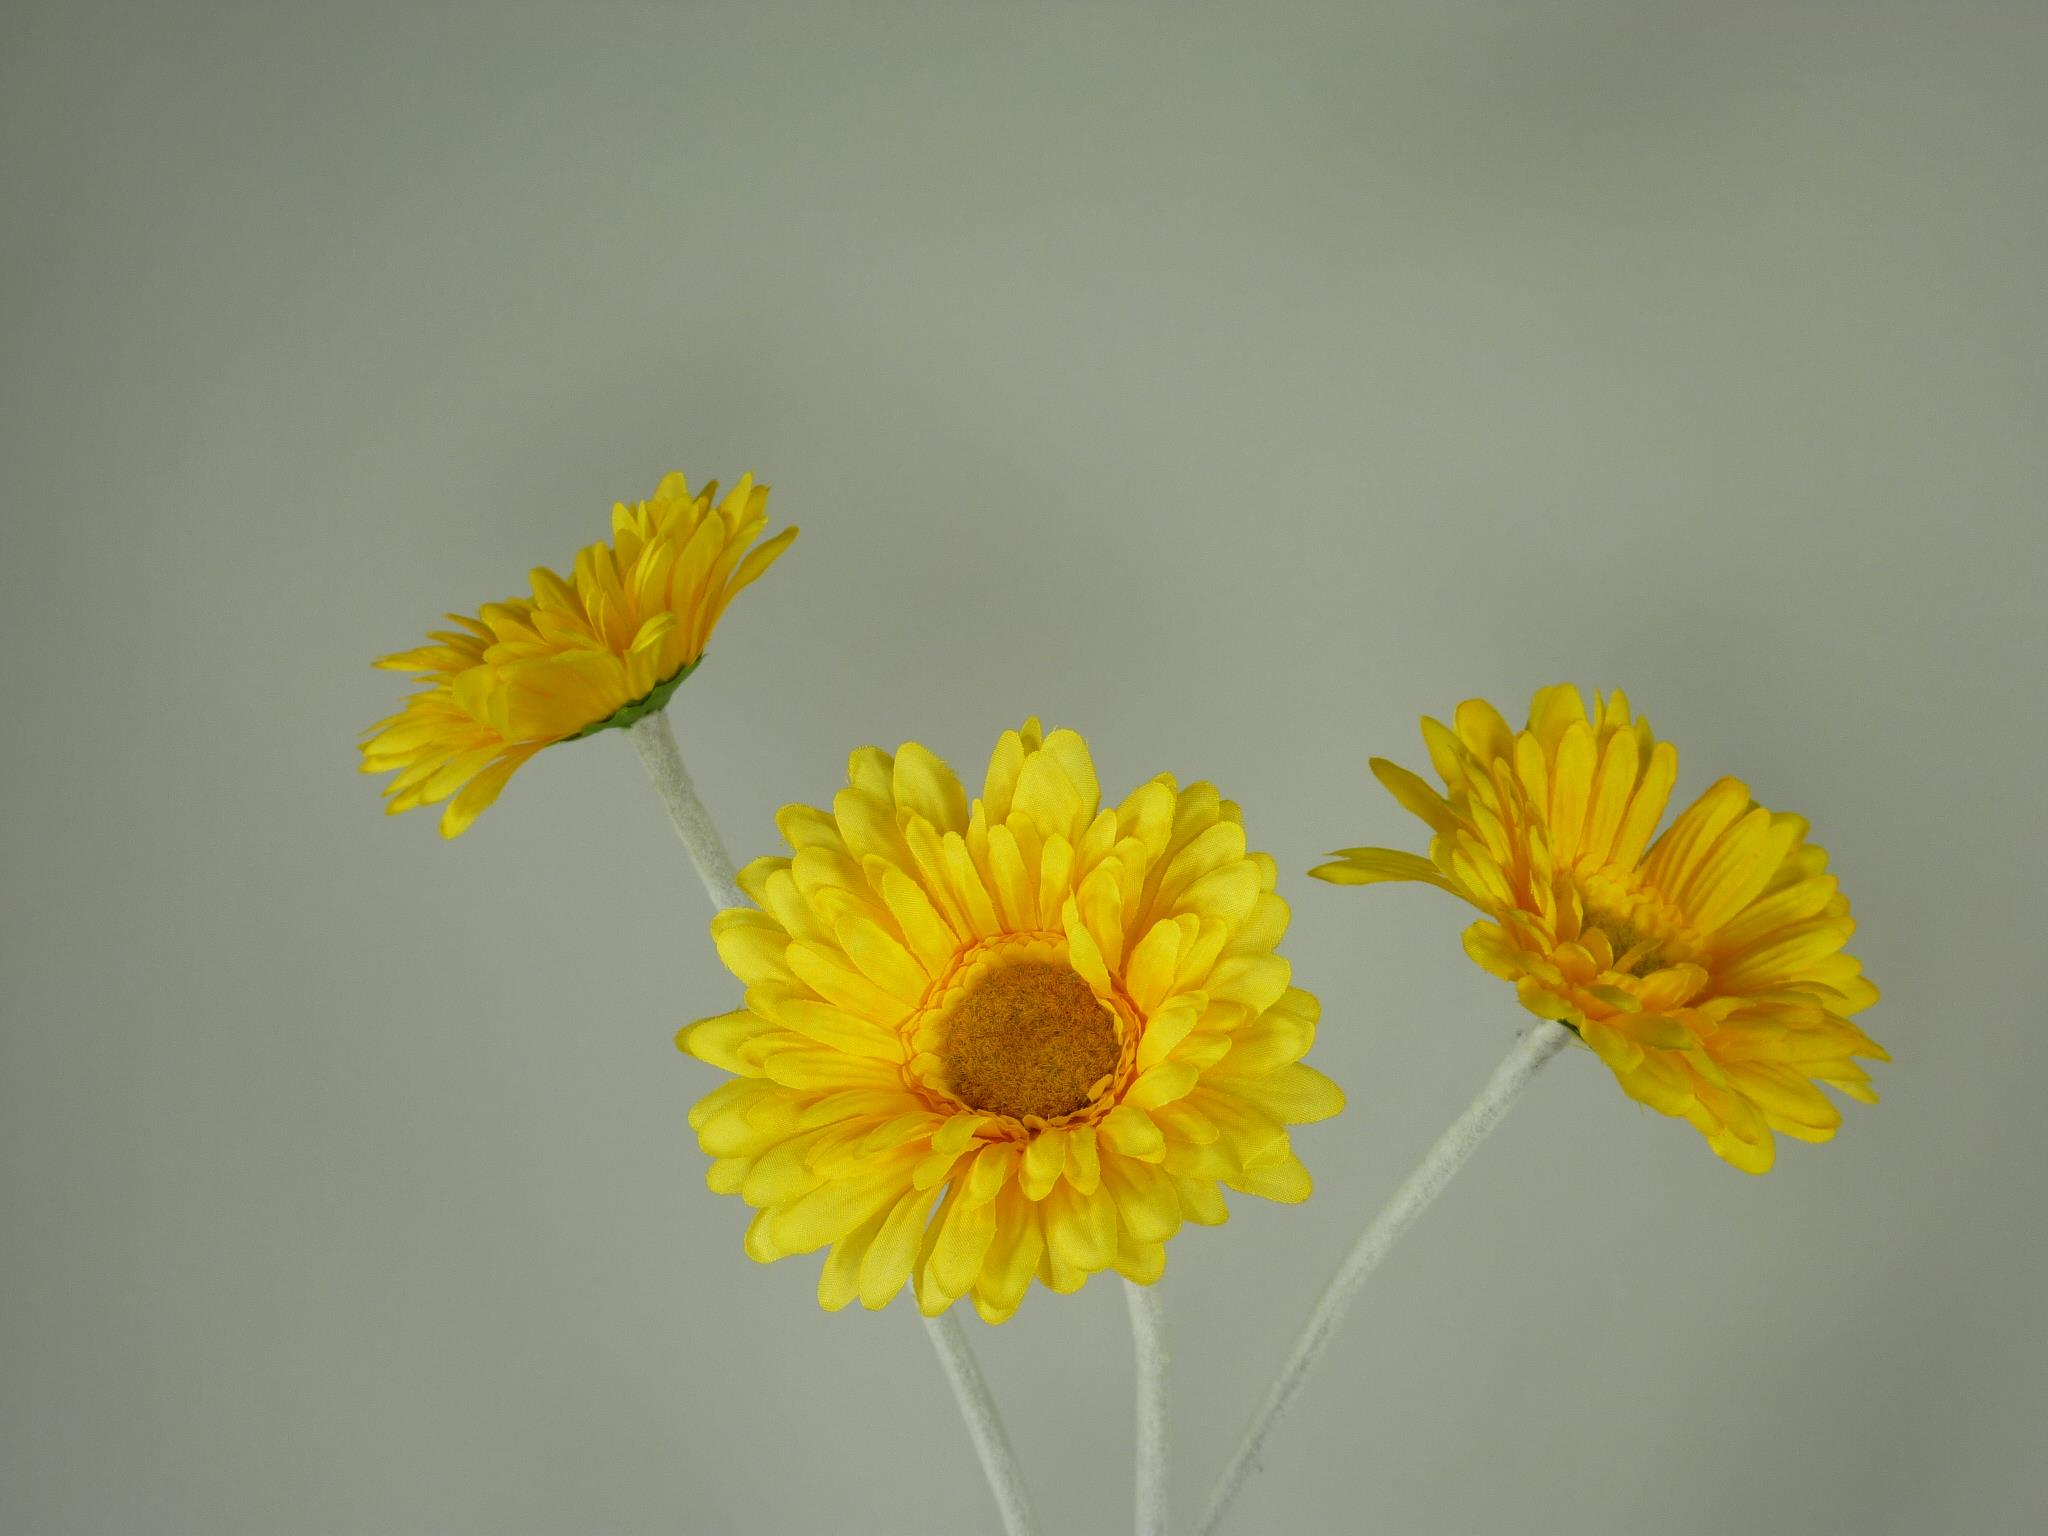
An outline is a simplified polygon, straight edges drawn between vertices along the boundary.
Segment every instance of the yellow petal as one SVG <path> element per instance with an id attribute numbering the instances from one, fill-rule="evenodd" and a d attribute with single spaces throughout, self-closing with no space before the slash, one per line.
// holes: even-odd
<path id="1" fill-rule="evenodd" d="M 1677 752 L 1669 743 L 1659 742 L 1653 747 L 1609 852 L 1609 862 L 1617 868 L 1632 869 L 1637 865 L 1663 813 L 1676 780 Z"/>
<path id="2" fill-rule="evenodd" d="M 440 828 L 442 837 L 452 839 L 464 833 L 478 816 L 494 802 L 505 785 L 525 760 L 525 755 L 507 755 L 484 769 L 468 782 L 449 804 L 443 816 Z"/>
<path id="3" fill-rule="evenodd" d="M 1090 751 L 1084 739 L 1073 730 L 1059 729 L 1045 736 L 1042 750 L 1046 756 L 1057 762 L 1066 780 L 1073 788 L 1079 799 L 1079 819 L 1084 824 L 1094 819 L 1100 803 L 1100 789 Z"/>
<path id="4" fill-rule="evenodd" d="M 1163 1160 L 1165 1153 L 1165 1139 L 1157 1123 L 1141 1108 L 1127 1102 L 1113 1107 L 1100 1124 L 1100 1139 L 1116 1152 L 1124 1157 L 1155 1163 Z"/>
<path id="5" fill-rule="evenodd" d="M 1636 783 L 1639 748 L 1634 734 L 1620 729 L 1608 738 L 1601 752 L 1598 772 L 1591 792 L 1581 844 L 1581 867 L 1596 868 L 1608 860 Z"/>
<path id="6" fill-rule="evenodd" d="M 1020 1185 L 1026 1196 L 1035 1202 L 1046 1198 L 1063 1172 L 1066 1158 L 1065 1131 L 1057 1129 L 1048 1129 L 1038 1133 L 1028 1145 L 1023 1156 L 1020 1173 Z"/>
<path id="7" fill-rule="evenodd" d="M 734 908 L 718 914 L 711 923 L 711 933 L 721 961 L 747 986 L 762 982 L 794 983 L 797 979 L 786 961 L 790 935 L 769 915 L 743 908 Z"/>
<path id="8" fill-rule="evenodd" d="M 1312 1181 L 1308 1172 L 1283 1141 L 1248 1164 L 1242 1177 L 1229 1181 L 1232 1188 L 1280 1203 L 1297 1204 L 1306 1200 L 1312 1191 Z"/>
<path id="9" fill-rule="evenodd" d="M 1339 850 L 1331 862 L 1311 868 L 1310 876 L 1335 884 L 1358 885 L 1396 881 L 1412 881 L 1430 884 L 1455 894 L 1462 894 L 1433 863 L 1414 854 L 1392 849 L 1363 847 Z"/>
<path id="10" fill-rule="evenodd" d="M 1140 1242 L 1162 1243 L 1174 1235 L 1184 1219 L 1174 1179 L 1152 1164 L 1115 1156 L 1103 1163 L 1102 1182 L 1114 1202 L 1122 1230 Z"/>
<path id="11" fill-rule="evenodd" d="M 944 1212 L 929 1265 L 936 1289 L 950 1297 L 958 1297 L 972 1287 L 994 1243 L 998 1226 L 997 1210 L 992 1204 L 972 1204 L 960 1199 Z"/>
<path id="12" fill-rule="evenodd" d="M 1652 848 L 1644 866 L 1645 877 L 1656 889 L 1675 896 L 1684 890 L 1699 862 L 1704 858 L 1723 831 L 1748 810 L 1751 802 L 1747 787 L 1738 780 L 1726 777 L 1717 781 L 1675 820 Z"/>
<path id="13" fill-rule="evenodd" d="M 881 1164 L 865 1178 L 828 1182 L 791 1203 L 765 1213 L 764 1234 L 778 1255 L 808 1253 L 834 1242 L 903 1200 L 908 1180 L 908 1165 L 900 1157 Z"/>
<path id="14" fill-rule="evenodd" d="M 1120 1245 L 1113 1265 L 1122 1277 L 1138 1285 L 1150 1285 L 1156 1283 L 1163 1274 L 1166 1263 L 1165 1249 L 1162 1244 L 1142 1242 L 1126 1234 Z"/>
<path id="15" fill-rule="evenodd" d="M 995 1207 L 995 1233 L 975 1282 L 975 1305 L 983 1317 L 998 1322 L 1013 1314 L 1023 1297 L 1038 1266 L 1043 1247 L 1040 1207 L 1027 1199 L 1014 1185 L 998 1197 Z"/>
<path id="16" fill-rule="evenodd" d="M 1101 1187 L 1085 1195 L 1063 1182 L 1048 1193 L 1041 1207 L 1048 1249 L 1072 1267 L 1086 1274 L 1108 1268 L 1114 1261 L 1117 1249 L 1117 1222 L 1115 1202 Z"/>
<path id="17" fill-rule="evenodd" d="M 818 1272 L 818 1304 L 828 1312 L 836 1312 L 860 1293 L 860 1266 L 889 1212 L 883 1211 L 835 1242 Z"/>
<path id="18" fill-rule="evenodd" d="M 1028 756 L 1018 775 L 1012 810 L 1034 823 L 1042 835 L 1060 834 L 1077 841 L 1094 813 L 1093 805 L 1084 801 L 1081 793 L 1055 755 L 1041 751 Z"/>
<path id="19" fill-rule="evenodd" d="M 1287 1124 L 1304 1124 L 1327 1119 L 1341 1112 L 1345 1105 L 1345 1095 L 1335 1083 L 1315 1069 L 1298 1062 L 1280 1068 L 1263 1076 L 1232 1081 L 1230 1091 Z"/>
<path id="20" fill-rule="evenodd" d="M 1199 1225 L 1212 1226 L 1223 1225 L 1228 1219 L 1228 1209 L 1215 1182 L 1207 1179 L 1181 1177 L 1175 1179 L 1176 1191 L 1180 1199 L 1184 1218 Z"/>
<path id="21" fill-rule="evenodd" d="M 1550 842 L 1552 857 L 1559 867 L 1576 865 L 1581 851 L 1581 837 L 1591 799 L 1596 758 L 1593 733 L 1583 719 L 1574 719 L 1567 725 L 1559 741 L 1552 774 Z"/>
<path id="22" fill-rule="evenodd" d="M 1437 833 L 1448 833 L 1456 830 L 1460 823 L 1443 798 L 1415 774 L 1385 759 L 1373 758 L 1370 762 L 1371 771 L 1403 807 L 1420 818 Z"/>
<path id="23" fill-rule="evenodd" d="M 679 1031 L 676 1045 L 684 1052 L 723 1070 L 751 1077 L 758 1075 L 758 1070 L 739 1053 L 746 1044 L 776 1027 L 750 1011 L 743 1009 L 696 1022 Z"/>
<path id="24" fill-rule="evenodd" d="M 1171 994 L 1179 954 L 1181 929 L 1170 917 L 1154 923 L 1133 950 L 1125 977 L 1126 989 L 1141 1011 L 1150 1012 L 1161 1006 Z"/>
<path id="25" fill-rule="evenodd" d="M 923 1234 L 925 1217 L 936 1197 L 933 1191 L 913 1190 L 899 1198 L 876 1234 L 863 1259 L 859 1270 L 859 1294 L 863 1307 L 872 1311 L 887 1305 L 908 1280 Z"/>
<path id="26" fill-rule="evenodd" d="M 958 779 L 942 760 L 918 743 L 905 743 L 894 756 L 892 790 L 896 805 L 925 819 L 939 831 L 964 831 L 967 823 L 966 794 Z"/>
<path id="27" fill-rule="evenodd" d="M 836 922 L 834 932 L 848 958 L 884 993 L 912 1006 L 920 1001 L 931 983 L 931 975 L 894 935 L 868 916 L 853 915 Z"/>
<path id="28" fill-rule="evenodd" d="M 719 605 L 721 610 L 731 599 L 765 572 L 797 538 L 800 530 L 793 526 L 758 546 L 746 556 L 727 583 L 723 600 Z"/>

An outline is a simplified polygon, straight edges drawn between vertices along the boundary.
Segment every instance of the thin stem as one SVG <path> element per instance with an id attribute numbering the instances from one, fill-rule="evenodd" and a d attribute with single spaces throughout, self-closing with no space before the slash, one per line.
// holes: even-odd
<path id="1" fill-rule="evenodd" d="M 1164 1311 L 1157 1289 L 1126 1280 L 1125 1287 L 1132 1328 L 1136 1368 L 1136 1433 L 1135 1536 L 1166 1536 L 1168 1525 L 1167 1469 L 1168 1465 L 1167 1374 L 1170 1357 L 1166 1347 Z"/>
<path id="2" fill-rule="evenodd" d="M 1013 1447 L 1002 1424 L 991 1393 L 954 1314 L 950 1311 L 925 1319 L 927 1329 L 944 1368 L 993 1494 L 1007 1536 L 1036 1536 L 1039 1528 Z"/>
<path id="3" fill-rule="evenodd" d="M 1254 1466 L 1273 1427 L 1332 1338 L 1347 1309 L 1372 1272 L 1420 1214 L 1434 1201 L 1472 1152 L 1496 1126 L 1539 1069 L 1573 1038 L 1572 1032 L 1561 1024 L 1543 1020 L 1518 1042 L 1494 1072 L 1482 1091 L 1436 1142 L 1360 1236 L 1322 1294 L 1280 1372 L 1217 1483 L 1197 1536 L 1212 1536 Z"/>
<path id="4" fill-rule="evenodd" d="M 684 845 L 715 909 L 721 910 L 746 904 L 747 899 L 736 884 L 734 866 L 687 771 L 665 710 L 655 710 L 626 728 L 649 776 L 667 811 L 672 825 Z"/>

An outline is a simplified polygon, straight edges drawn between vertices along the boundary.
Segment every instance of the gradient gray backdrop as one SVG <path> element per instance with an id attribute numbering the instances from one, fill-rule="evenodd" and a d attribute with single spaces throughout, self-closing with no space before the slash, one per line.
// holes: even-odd
<path id="1" fill-rule="evenodd" d="M 1576 1053 L 1555 1066 L 1373 1285 L 1240 1505 L 1236 1532 L 2000 1534 L 2042 1528 L 2044 1376 L 2041 607 L 2048 322 L 2041 11 L 1583 4 L 1312 14 L 1277 7 L 788 8 L 7 5 L 0 43 L 0 452 L 5 521 L 0 1529 L 13 1533 L 939 1534 L 991 1529 L 993 1511 L 914 1312 L 820 1314 L 812 1259 L 761 1269 L 741 1257 L 742 1207 L 709 1195 L 684 1111 L 716 1078 L 672 1049 L 677 1024 L 732 1005 L 696 884 L 620 736 L 546 753 L 457 845 L 426 814 L 387 822 L 352 743 L 402 692 L 369 658 L 569 557 L 666 470 L 763 476 L 805 537 L 733 613 L 672 713 L 707 798 L 741 856 L 772 850 L 775 808 L 830 797 L 852 746 L 919 738 L 977 780 L 996 733 L 1034 711 L 1088 733 L 1114 791 L 1163 769 L 1220 783 L 1282 866 L 1296 976 L 1326 1003 L 1316 1061 L 1349 1089 L 1350 1113 L 1299 1136 L 1318 1194 L 1177 1238 L 1164 1288 L 1177 1338 L 1175 1500 L 1189 1516 L 1302 1315 L 1361 1221 L 1503 1052 L 1523 1016 L 1458 950 L 1462 911 L 1429 889 L 1332 890 L 1302 874 L 1330 846 L 1422 838 L 1364 771 L 1370 752 L 1422 763 L 1416 716 L 1562 679 L 1627 687 L 1682 753 L 1684 795 L 1728 771 L 1812 821 L 1852 894 L 1894 1064 L 1833 1146 L 1787 1145 L 1767 1180 L 1738 1175 Z M 1123 1300 L 1102 1282 L 974 1336 L 1056 1534 L 1128 1528 L 1129 1382 Z"/>

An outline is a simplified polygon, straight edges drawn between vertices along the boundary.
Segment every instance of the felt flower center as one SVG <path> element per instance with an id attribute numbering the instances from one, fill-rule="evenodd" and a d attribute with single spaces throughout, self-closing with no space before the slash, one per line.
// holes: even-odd
<path id="1" fill-rule="evenodd" d="M 1640 978 L 1660 969 L 1667 963 L 1662 952 L 1665 943 L 1657 935 L 1646 932 L 1626 916 L 1588 914 L 1586 928 L 1598 930 L 1607 937 L 1614 954 L 1614 968 Z"/>
<path id="2" fill-rule="evenodd" d="M 1113 1018 L 1087 983 L 1067 965 L 1028 960 L 988 972 L 950 1011 L 939 1053 L 954 1094 L 972 1108 L 1020 1118 L 1031 1114 L 1051 1120 L 1086 1107 L 1098 1085 L 1116 1069 L 1120 1049 Z"/>

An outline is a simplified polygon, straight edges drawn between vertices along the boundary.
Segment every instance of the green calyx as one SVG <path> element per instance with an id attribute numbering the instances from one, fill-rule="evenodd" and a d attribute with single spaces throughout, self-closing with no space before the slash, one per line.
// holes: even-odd
<path id="1" fill-rule="evenodd" d="M 606 730 L 632 726 L 645 716 L 663 710 L 682 683 L 703 661 L 702 655 L 659 684 L 644 696 L 623 706 L 612 715 L 585 727 L 566 739 L 575 740 L 591 736 Z"/>

